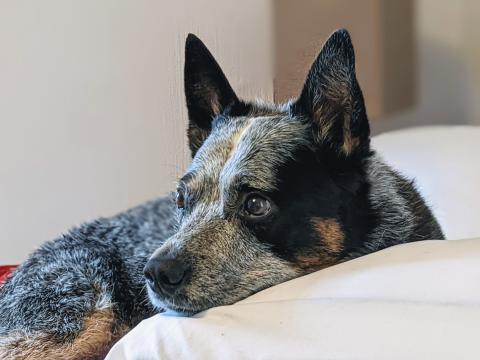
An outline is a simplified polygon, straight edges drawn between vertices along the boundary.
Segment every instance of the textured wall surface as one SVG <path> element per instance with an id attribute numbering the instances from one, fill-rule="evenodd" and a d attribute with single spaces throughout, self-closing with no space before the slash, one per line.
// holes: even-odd
<path id="1" fill-rule="evenodd" d="M 216 0 L 211 1 L 87 0 L 78 1 L 62 0 L 0 0 L 0 264 L 19 262 L 34 248 L 44 241 L 53 238 L 73 225 L 98 216 L 107 216 L 173 189 L 175 180 L 188 163 L 184 132 L 186 121 L 183 92 L 183 50 L 185 34 L 192 31 L 204 40 L 218 59 L 239 95 L 272 99 L 272 82 L 269 74 L 270 2 L 254 0 L 235 2 Z"/>

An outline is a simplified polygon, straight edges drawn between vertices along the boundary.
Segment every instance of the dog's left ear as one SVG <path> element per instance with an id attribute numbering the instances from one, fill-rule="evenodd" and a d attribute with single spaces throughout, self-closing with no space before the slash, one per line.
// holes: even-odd
<path id="1" fill-rule="evenodd" d="M 239 101 L 217 62 L 202 41 L 193 34 L 189 34 L 186 40 L 185 49 L 185 55 L 184 78 L 186 101 L 188 111 L 189 121 L 188 132 L 189 144 L 193 157 L 208 136 L 211 130 L 212 121 L 215 117 L 223 112 L 227 107 L 232 106 Z"/>
<path id="2" fill-rule="evenodd" d="M 299 99 L 292 106 L 292 112 L 306 121 L 311 122 L 314 140 L 323 149 L 333 153 L 342 158 L 347 158 L 355 156 L 361 156 L 369 152 L 369 126 L 362 93 L 356 78 L 355 69 L 355 60 L 353 46 L 348 31 L 342 29 L 334 32 L 326 42 L 310 70 Z"/>

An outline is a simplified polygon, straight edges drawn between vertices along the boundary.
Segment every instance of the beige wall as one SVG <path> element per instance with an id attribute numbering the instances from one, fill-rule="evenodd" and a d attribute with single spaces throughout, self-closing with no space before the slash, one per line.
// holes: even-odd
<path id="1" fill-rule="evenodd" d="M 418 97 L 416 106 L 410 109 L 372 124 L 374 133 L 410 126 L 436 124 L 480 124 L 480 31 L 478 20 L 480 13 L 480 3 L 476 0 L 416 0 L 415 5 L 416 20 L 417 54 Z"/>
<path id="2" fill-rule="evenodd" d="M 55 237 L 71 226 L 98 216 L 107 216 L 173 189 L 175 180 L 188 162 L 184 133 L 186 117 L 183 94 L 183 42 L 187 32 L 194 32 L 202 38 L 216 55 L 240 96 L 272 98 L 272 82 L 269 73 L 270 1 L 246 0 L 239 2 L 216 0 L 212 1 L 86 0 L 79 1 L 59 0 L 0 0 L 0 264 L 19 262 L 33 249 L 44 241 Z"/>

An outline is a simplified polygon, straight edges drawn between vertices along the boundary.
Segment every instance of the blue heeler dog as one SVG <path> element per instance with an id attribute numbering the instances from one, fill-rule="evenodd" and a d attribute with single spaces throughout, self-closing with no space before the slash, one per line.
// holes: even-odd
<path id="1" fill-rule="evenodd" d="M 192 34 L 186 39 L 185 88 L 189 118 L 188 137 L 193 159 L 185 175 L 179 180 L 176 194 L 150 202 L 111 218 L 100 219 L 73 229 L 67 234 L 40 247 L 19 267 L 0 290 L 0 358 L 5 359 L 81 359 L 102 357 L 115 341 L 143 319 L 166 309 L 191 314 L 219 305 L 231 304 L 260 290 L 282 282 L 395 244 L 443 237 L 440 227 L 413 184 L 384 163 L 369 146 L 369 126 L 362 93 L 356 79 L 354 53 L 348 32 L 340 29 L 328 39 L 313 65 L 298 99 L 279 106 L 257 102 L 244 102 L 237 97 L 220 68 L 203 43 Z"/>

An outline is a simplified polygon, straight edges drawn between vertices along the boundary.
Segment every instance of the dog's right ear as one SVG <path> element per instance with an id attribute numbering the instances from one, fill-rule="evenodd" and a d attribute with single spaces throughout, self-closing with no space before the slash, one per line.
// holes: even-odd
<path id="1" fill-rule="evenodd" d="M 186 101 L 189 116 L 188 135 L 190 149 L 193 157 L 208 136 L 211 130 L 212 120 L 223 112 L 228 107 L 238 102 L 238 99 L 217 62 L 201 40 L 193 34 L 189 34 L 186 40 L 185 51 L 185 57 L 184 78 Z"/>
<path id="2" fill-rule="evenodd" d="M 314 140 L 321 148 L 342 158 L 361 158 L 369 154 L 370 150 L 369 145 L 369 124 L 361 88 L 356 78 L 354 50 L 348 30 L 341 29 L 334 32 L 328 39 L 311 67 L 299 99 L 292 105 L 292 112 L 302 117 L 311 124 Z"/>

